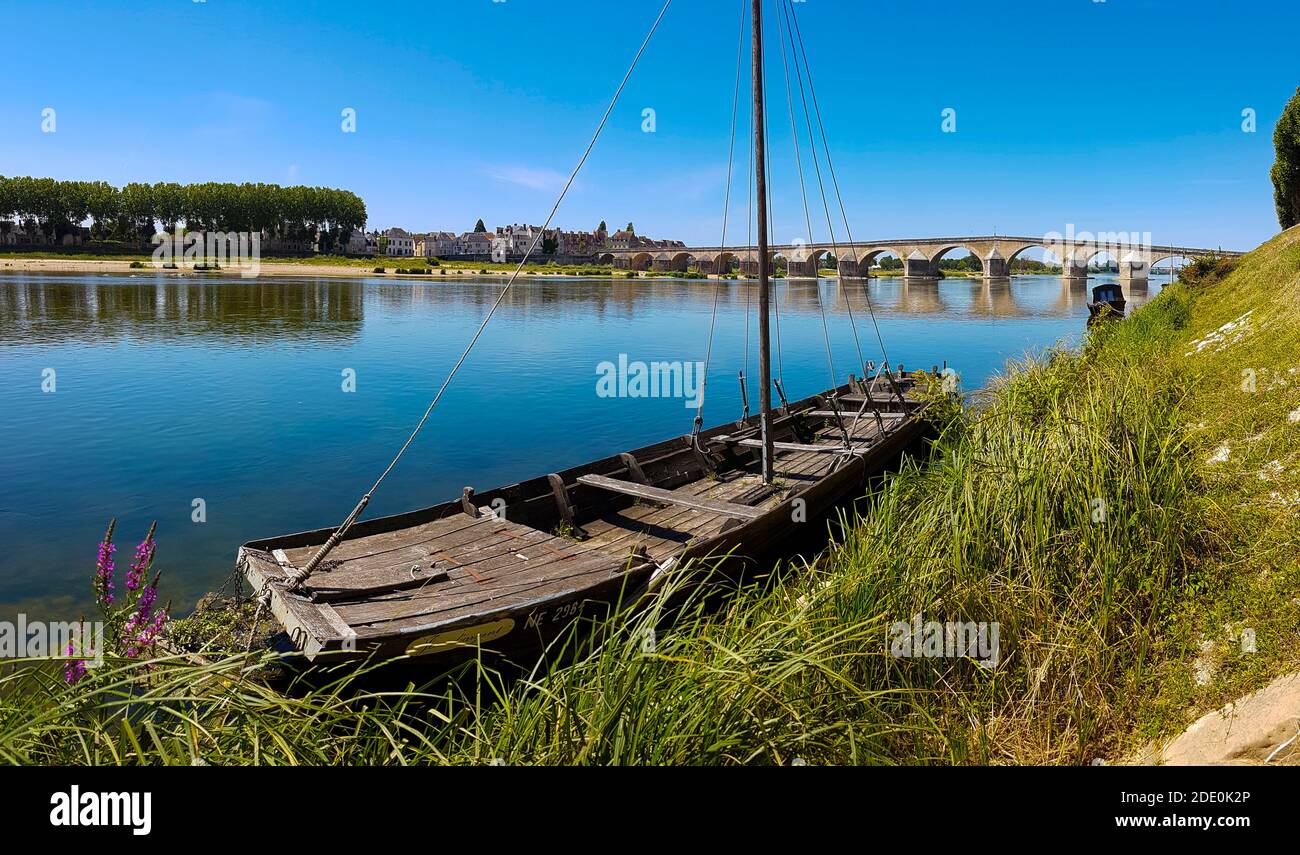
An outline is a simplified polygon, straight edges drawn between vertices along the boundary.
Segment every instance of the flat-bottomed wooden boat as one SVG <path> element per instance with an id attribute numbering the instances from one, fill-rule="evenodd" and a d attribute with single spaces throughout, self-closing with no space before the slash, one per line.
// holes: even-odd
<path id="1" fill-rule="evenodd" d="M 439 656 L 449 660 L 473 656 L 479 647 L 514 657 L 535 656 L 577 617 L 598 615 L 642 592 L 658 574 L 691 561 L 720 566 L 730 574 L 764 558 L 805 524 L 860 491 L 867 479 L 889 466 L 925 431 L 919 404 L 910 394 L 911 379 L 850 384 L 774 411 L 775 479 L 768 485 L 762 480 L 758 416 L 652 445 L 560 472 L 477 494 L 467 489 L 460 498 L 418 511 L 357 523 L 298 591 L 286 591 L 283 580 L 318 551 L 334 529 L 323 529 L 250 542 L 239 550 L 239 567 L 254 590 L 269 592 L 271 608 L 295 647 L 310 659 L 329 652 L 385 656 Z"/>

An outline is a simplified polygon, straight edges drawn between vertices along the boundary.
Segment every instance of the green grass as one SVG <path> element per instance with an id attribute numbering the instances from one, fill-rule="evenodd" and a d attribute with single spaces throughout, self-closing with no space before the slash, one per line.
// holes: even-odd
<path id="1" fill-rule="evenodd" d="M 1300 665 L 1294 630 L 1300 622 L 1300 477 L 1300 424 L 1288 420 L 1300 407 L 1300 229 L 1253 252 L 1224 281 L 1196 269 L 1124 322 L 1099 328 L 1079 351 L 1057 351 L 1013 363 L 970 407 L 934 407 L 940 435 L 933 458 L 888 478 L 839 546 L 735 595 L 718 611 L 689 596 L 669 626 L 662 597 L 600 624 L 590 641 L 572 641 L 551 656 L 572 665 L 513 683 L 472 664 L 456 683 L 402 684 L 382 693 L 353 672 L 324 669 L 314 685 L 274 691 L 257 680 L 268 660 L 233 656 L 202 667 L 181 661 L 107 666 L 71 690 L 38 669 L 15 669 L 0 684 L 0 752 L 17 763 L 242 763 L 833 764 L 1082 763 L 1135 756 L 1146 741 L 1175 733 L 1199 714 Z M 965 659 L 896 659 L 888 653 L 888 627 L 918 614 L 927 620 L 998 621 L 1001 662 L 991 670 Z M 1248 324 L 1197 352 L 1193 343 L 1248 312 Z M 674 591 L 701 570 L 686 569 L 667 582 Z M 1256 652 L 1241 649 L 1243 628 L 1255 631 Z M 1243 386 L 1245 368 L 1254 370 L 1255 386 Z M 1210 462 L 1226 442 L 1227 461 Z"/>

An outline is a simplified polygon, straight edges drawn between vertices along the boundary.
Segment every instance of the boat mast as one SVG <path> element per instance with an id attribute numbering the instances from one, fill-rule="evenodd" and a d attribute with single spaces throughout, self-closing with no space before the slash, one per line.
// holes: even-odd
<path id="1" fill-rule="evenodd" d="M 772 429 L 771 400 L 772 383 L 770 357 L 770 272 L 769 268 L 766 181 L 765 122 L 763 80 L 763 47 L 762 0 L 752 0 L 753 35 L 752 59 L 753 63 L 752 82 L 754 105 L 754 125 L 756 209 L 756 227 L 758 235 L 759 317 L 760 420 L 762 443 L 762 476 L 765 483 L 772 483 L 774 453 Z"/>

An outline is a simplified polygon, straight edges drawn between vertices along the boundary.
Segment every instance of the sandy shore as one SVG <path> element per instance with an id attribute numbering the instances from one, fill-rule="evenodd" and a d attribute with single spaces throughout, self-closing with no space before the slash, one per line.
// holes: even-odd
<path id="1" fill-rule="evenodd" d="M 485 274 L 474 268 L 433 268 L 429 274 L 396 274 L 391 270 L 412 262 L 394 257 L 385 263 L 387 274 L 374 273 L 373 267 L 295 263 L 263 260 L 256 278 L 271 277 L 298 278 L 329 277 L 367 278 L 381 277 L 411 281 L 436 281 L 453 277 L 470 278 L 507 278 L 514 270 L 494 270 Z M 201 271 L 153 268 L 147 261 L 144 268 L 129 267 L 133 260 L 96 260 L 69 258 L 21 258 L 0 256 L 0 273 L 105 274 L 158 274 L 176 276 L 237 276 L 241 272 L 235 268 L 227 268 L 220 271 Z M 571 278 L 570 273 L 533 267 L 524 271 L 526 278 Z M 629 271 L 618 270 L 611 274 L 587 274 L 588 277 L 624 279 Z M 652 277 L 638 273 L 638 278 L 674 278 L 666 275 Z M 902 276 L 891 271 L 878 276 Z M 950 278 L 968 278 L 951 272 Z M 706 279 L 717 279 L 716 275 L 709 275 Z"/>
<path id="2" fill-rule="evenodd" d="M 233 268 L 209 272 L 198 272 L 183 269 L 131 268 L 132 259 L 120 260 L 47 259 L 0 258 L 0 273 L 66 273 L 194 275 L 201 276 L 238 275 L 239 271 Z M 439 271 L 445 268 L 435 268 L 432 274 L 403 275 L 390 272 L 396 266 L 402 266 L 399 260 L 389 261 L 388 273 L 376 274 L 371 267 L 324 265 L 286 262 L 262 261 L 257 277 L 349 277 L 356 278 L 381 276 L 409 280 L 439 279 L 454 276 L 467 277 L 483 276 L 477 270 L 446 268 L 445 277 Z M 498 278 L 509 274 L 504 270 L 487 274 Z M 562 274 L 537 272 L 536 276 L 557 276 Z"/>

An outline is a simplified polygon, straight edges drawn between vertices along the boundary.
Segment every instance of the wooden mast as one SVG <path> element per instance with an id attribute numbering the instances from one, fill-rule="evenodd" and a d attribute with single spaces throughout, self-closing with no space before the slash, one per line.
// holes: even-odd
<path id="1" fill-rule="evenodd" d="M 756 226 L 758 235 L 760 390 L 762 453 L 762 476 L 765 483 L 773 481 L 774 439 L 772 433 L 771 394 L 772 385 L 770 355 L 770 276 L 768 252 L 765 139 L 765 107 L 764 102 L 762 0 L 752 0 L 753 33 L 752 38 L 752 82 L 754 105 L 754 126 L 756 206 L 757 215 Z"/>

